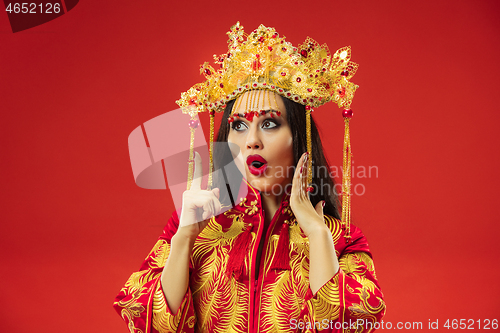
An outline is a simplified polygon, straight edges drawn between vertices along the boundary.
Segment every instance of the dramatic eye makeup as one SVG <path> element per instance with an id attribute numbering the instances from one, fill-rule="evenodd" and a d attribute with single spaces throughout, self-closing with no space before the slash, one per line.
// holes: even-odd
<path id="1" fill-rule="evenodd" d="M 243 121 L 239 120 L 235 120 L 231 125 L 231 128 L 236 131 L 241 131 L 248 128 L 248 127 Z"/>
<path id="2" fill-rule="evenodd" d="M 277 128 L 281 125 L 277 121 L 271 118 L 270 118 L 263 120 L 261 127 L 265 129 L 270 129 Z"/>
<path id="3" fill-rule="evenodd" d="M 276 129 L 281 126 L 280 120 L 268 115 L 271 113 L 267 113 L 267 115 L 265 116 L 258 116 L 261 117 L 266 117 L 261 122 L 260 127 L 263 129 Z M 232 122 L 231 123 L 231 128 L 236 131 L 242 131 L 249 128 L 248 124 L 244 121 L 239 119 Z M 244 118 L 241 115 L 240 118 Z"/>

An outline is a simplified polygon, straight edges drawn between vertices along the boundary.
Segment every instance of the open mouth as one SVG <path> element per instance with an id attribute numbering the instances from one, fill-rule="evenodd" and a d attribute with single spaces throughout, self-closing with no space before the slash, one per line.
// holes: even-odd
<path id="1" fill-rule="evenodd" d="M 264 163 L 257 161 L 253 161 L 251 165 L 255 168 L 259 168 L 263 166 L 264 164 Z"/>
<path id="2" fill-rule="evenodd" d="M 248 166 L 248 168 L 251 174 L 258 176 L 264 173 L 267 168 L 267 162 L 262 156 L 258 155 L 251 155 L 247 157 L 247 161 L 246 162 Z"/>

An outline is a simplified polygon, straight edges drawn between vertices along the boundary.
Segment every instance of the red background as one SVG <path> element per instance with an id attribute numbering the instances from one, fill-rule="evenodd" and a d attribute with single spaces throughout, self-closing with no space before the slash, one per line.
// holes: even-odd
<path id="1" fill-rule="evenodd" d="M 0 14 L 1 200 L 0 267 L 2 304 L 0 314 L 1 332 L 127 332 L 127 328 L 111 307 L 115 295 L 153 246 L 173 208 L 169 192 L 139 189 L 133 182 L 127 147 L 127 135 L 143 122 L 172 109 L 181 92 L 202 79 L 197 66 L 226 50 L 227 31 L 238 19 L 249 33 L 261 23 L 273 27 L 295 45 L 302 42 L 308 35 L 334 50 L 351 44 L 354 61 L 361 65 L 353 81 L 360 85 L 353 104 L 352 140 L 355 166 L 378 166 L 378 177 L 354 180 L 365 185 L 366 193 L 353 199 L 353 219 L 368 237 L 387 304 L 386 321 L 397 322 L 438 320 L 441 327 L 446 319 L 500 319 L 500 294 L 498 192 L 500 184 L 498 81 L 500 76 L 500 25 L 498 0 L 407 1 L 393 0 L 235 2 L 151 1 L 81 1 L 72 11 L 46 24 L 13 35 L 5 12 Z M 331 104 L 315 111 L 331 164 L 340 165 L 343 127 L 339 108 Z"/>

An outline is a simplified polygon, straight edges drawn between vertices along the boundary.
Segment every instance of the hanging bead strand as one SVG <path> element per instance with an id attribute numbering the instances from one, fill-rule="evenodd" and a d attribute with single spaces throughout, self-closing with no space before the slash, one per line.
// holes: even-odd
<path id="1" fill-rule="evenodd" d="M 188 163 L 188 173 L 187 190 L 189 190 L 191 186 L 194 174 L 194 145 L 195 133 L 196 129 L 199 125 L 199 120 L 195 118 L 192 118 L 189 122 L 188 124 L 190 128 L 190 147 Z"/>
<path id="2" fill-rule="evenodd" d="M 308 170 L 307 179 L 307 192 L 312 192 L 313 189 L 312 184 L 312 153 L 311 132 L 311 114 L 312 110 L 311 106 L 307 105 L 306 108 L 306 127 L 307 149 L 308 154 L 307 165 L 307 172 Z"/>
<path id="3" fill-rule="evenodd" d="M 210 135 L 209 156 L 209 166 L 208 181 L 207 188 L 209 191 L 212 187 L 213 181 L 212 175 L 214 170 L 213 169 L 213 149 L 214 129 L 214 123 L 215 111 L 211 110 L 210 113 Z"/>
<path id="4" fill-rule="evenodd" d="M 349 126 L 353 113 L 351 109 L 346 109 L 343 111 L 343 115 L 345 126 L 344 140 L 343 151 L 343 169 L 342 192 L 342 226 L 345 231 L 345 238 L 347 243 L 350 243 L 351 239 L 350 231 L 351 213 L 351 163 L 352 155 L 350 139 L 350 130 Z"/>

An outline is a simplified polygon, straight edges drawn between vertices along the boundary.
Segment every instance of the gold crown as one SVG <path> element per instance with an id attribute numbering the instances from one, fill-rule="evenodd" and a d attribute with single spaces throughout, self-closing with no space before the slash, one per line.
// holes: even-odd
<path id="1" fill-rule="evenodd" d="M 238 22 L 228 31 L 229 41 L 228 53 L 218 56 L 214 55 L 215 64 L 221 65 L 216 71 L 207 61 L 201 66 L 200 73 L 206 77 L 206 82 L 196 84 L 187 91 L 181 94 L 181 99 L 176 102 L 184 111 L 194 117 L 198 112 L 211 111 L 222 112 L 227 102 L 250 90 L 263 89 L 269 90 L 298 103 L 312 107 L 317 107 L 333 100 L 340 107 L 349 108 L 355 92 L 358 86 L 349 81 L 356 72 L 358 65 L 350 61 L 351 50 L 349 46 L 338 49 L 332 57 L 326 44 L 320 45 L 315 41 L 308 37 L 303 44 L 295 47 L 278 34 L 275 29 L 261 25 L 254 31 L 248 35 L 244 33 L 243 26 Z"/>

